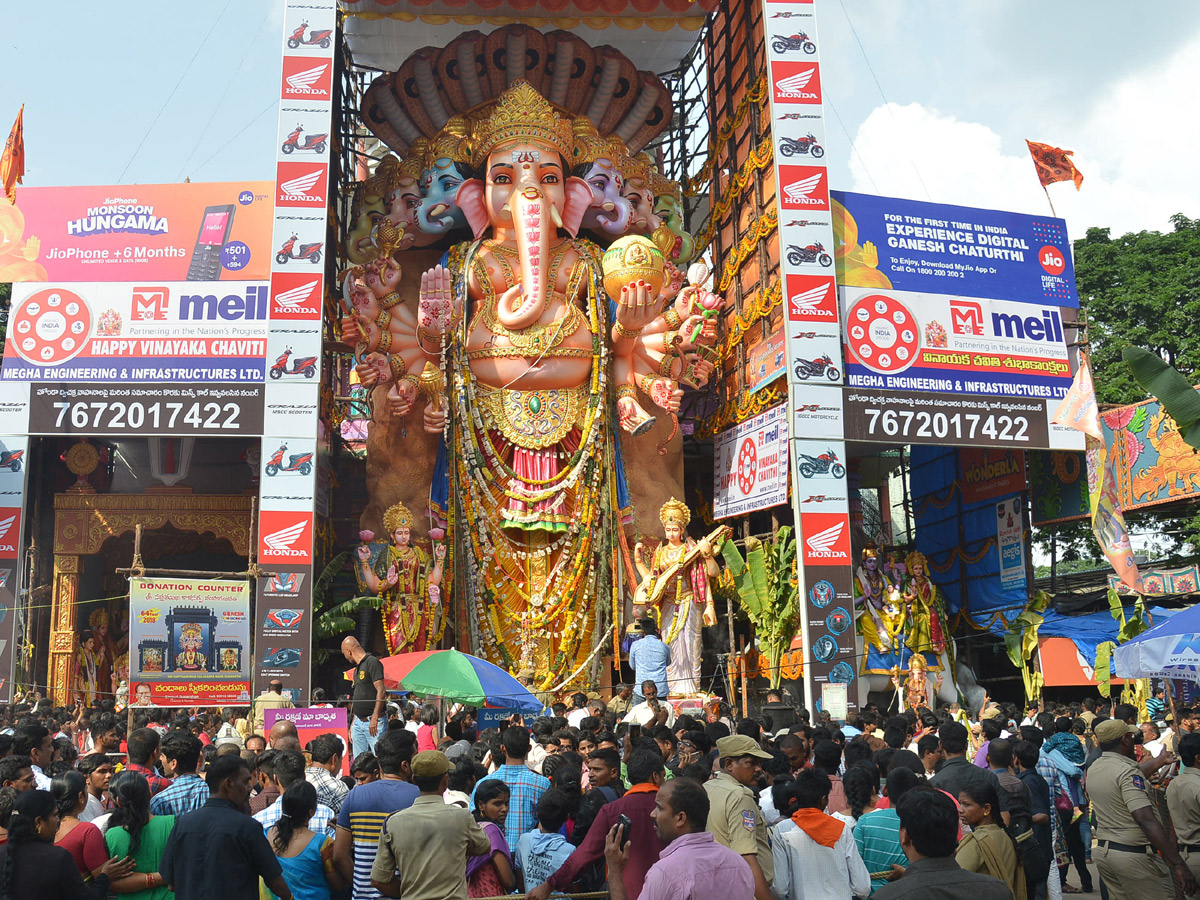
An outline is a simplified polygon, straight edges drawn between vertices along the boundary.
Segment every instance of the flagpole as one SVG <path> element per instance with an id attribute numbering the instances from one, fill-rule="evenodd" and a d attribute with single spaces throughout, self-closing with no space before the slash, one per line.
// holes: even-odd
<path id="1" fill-rule="evenodd" d="M 1042 184 L 1043 190 L 1046 197 L 1051 210 L 1054 217 L 1057 218 L 1057 214 L 1054 207 L 1047 188 L 1045 184 Z"/>

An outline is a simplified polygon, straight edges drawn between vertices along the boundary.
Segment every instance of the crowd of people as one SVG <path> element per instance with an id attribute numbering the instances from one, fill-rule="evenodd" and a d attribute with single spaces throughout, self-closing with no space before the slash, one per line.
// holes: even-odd
<path id="1" fill-rule="evenodd" d="M 892 714 L 867 706 L 841 724 L 803 710 L 774 702 L 756 718 L 735 718 L 724 705 L 685 715 L 656 696 L 655 683 L 621 687 L 607 700 L 577 692 L 538 717 L 483 728 L 473 707 L 375 703 L 373 681 L 364 678 L 366 727 L 354 736 L 365 746 L 344 766 L 352 735 L 322 734 L 302 747 L 294 725 L 282 718 L 263 733 L 254 709 L 134 710 L 132 731 L 105 700 L 90 708 L 58 709 L 45 700 L 13 704 L 0 714 L 0 900 L 47 900 L 127 895 L 133 900 L 237 898 L 438 900 L 519 895 L 538 900 L 557 894 L 607 890 L 612 900 L 848 900 L 852 898 L 1038 898 L 1093 891 L 1090 858 L 1110 900 L 1193 895 L 1200 868 L 1200 713 L 1180 709 L 1177 722 L 1137 723 L 1138 710 L 1123 704 L 1098 712 L 1095 703 L 1023 710 L 988 702 L 976 718 L 955 707 Z"/>

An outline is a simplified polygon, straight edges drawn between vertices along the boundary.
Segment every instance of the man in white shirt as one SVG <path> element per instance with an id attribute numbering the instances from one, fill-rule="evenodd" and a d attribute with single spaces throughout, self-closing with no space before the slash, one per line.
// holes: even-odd
<path id="1" fill-rule="evenodd" d="M 1142 723 L 1140 727 L 1144 736 L 1143 748 L 1148 756 L 1155 757 L 1159 756 L 1163 748 L 1163 744 L 1160 730 L 1156 724 L 1150 722 Z"/>
<path id="2" fill-rule="evenodd" d="M 823 812 L 832 786 L 828 777 L 820 769 L 806 769 L 797 774 L 793 787 L 799 808 L 792 818 L 797 827 L 781 835 L 776 832 L 783 844 L 785 853 L 776 855 L 776 859 L 786 856 L 786 865 L 782 867 L 776 862 L 772 892 L 779 900 L 845 900 L 849 897 L 866 898 L 872 889 L 870 875 L 859 853 L 851 827 L 838 819 Z"/>
<path id="3" fill-rule="evenodd" d="M 51 780 L 43 770 L 49 765 L 52 755 L 52 738 L 49 731 L 41 724 L 32 724 L 17 728 L 14 733 L 12 748 L 13 755 L 29 757 L 32 763 L 31 768 L 34 776 L 36 789 L 49 791 Z"/>
<path id="4" fill-rule="evenodd" d="M 567 712 L 566 717 L 568 725 L 573 728 L 579 728 L 583 719 L 587 717 L 591 714 L 587 706 L 588 697 L 582 692 L 576 692 L 571 696 L 572 708 Z"/>

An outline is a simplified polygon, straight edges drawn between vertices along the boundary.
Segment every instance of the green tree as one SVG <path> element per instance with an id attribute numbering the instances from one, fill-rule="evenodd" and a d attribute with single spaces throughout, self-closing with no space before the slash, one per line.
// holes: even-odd
<path id="1" fill-rule="evenodd" d="M 1200 378 L 1200 330 L 1195 326 L 1200 317 L 1200 222 L 1178 213 L 1170 218 L 1172 231 L 1143 231 L 1112 238 L 1108 228 L 1089 228 L 1084 238 L 1075 242 L 1075 273 L 1082 309 L 1087 316 L 1097 399 L 1102 404 L 1124 404 L 1138 402 L 1147 396 L 1121 358 L 1122 348 L 1129 344 L 1152 351 L 1194 383 Z"/>

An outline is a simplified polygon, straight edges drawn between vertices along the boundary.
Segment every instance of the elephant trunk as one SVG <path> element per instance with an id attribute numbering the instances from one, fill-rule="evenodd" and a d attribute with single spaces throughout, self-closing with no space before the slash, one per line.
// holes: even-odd
<path id="1" fill-rule="evenodd" d="M 497 310 L 497 320 L 508 330 L 521 330 L 533 324 L 544 310 L 551 286 L 546 281 L 550 244 L 561 224 L 560 214 L 537 186 L 525 185 L 511 195 L 508 206 L 514 222 L 517 239 L 517 249 L 521 272 L 522 292 L 517 295 L 511 308 L 501 303 Z"/>

